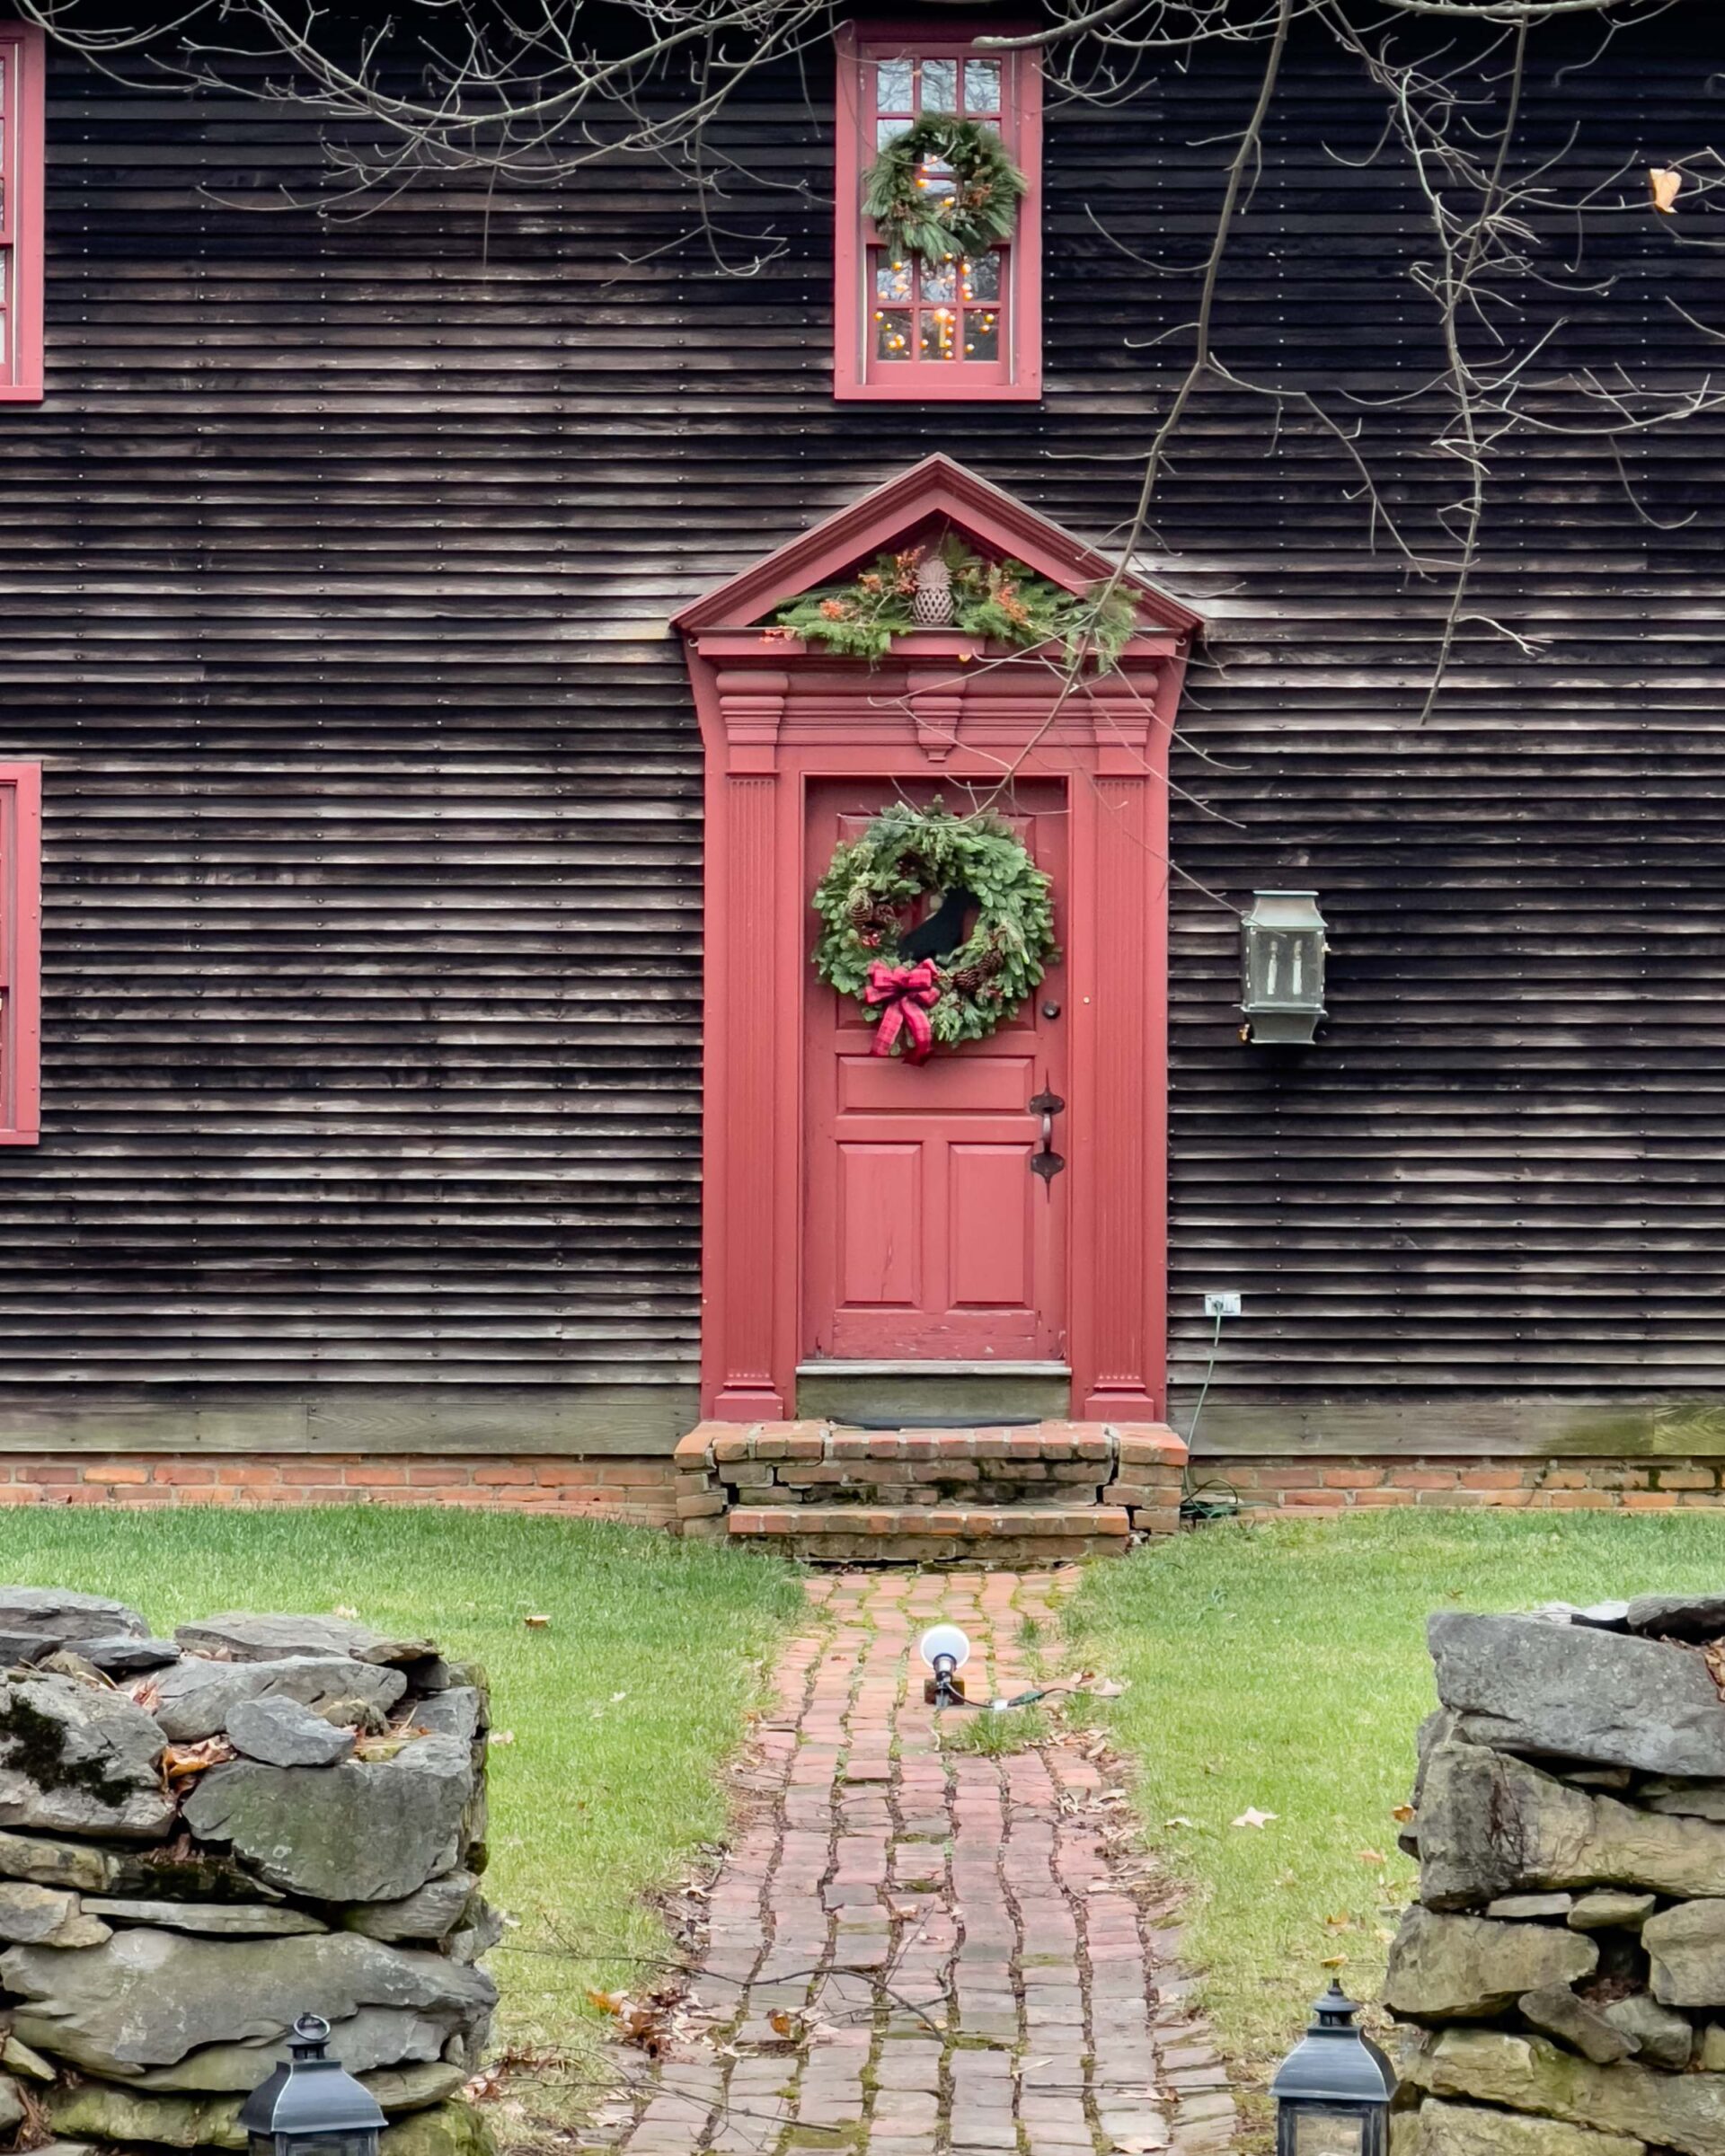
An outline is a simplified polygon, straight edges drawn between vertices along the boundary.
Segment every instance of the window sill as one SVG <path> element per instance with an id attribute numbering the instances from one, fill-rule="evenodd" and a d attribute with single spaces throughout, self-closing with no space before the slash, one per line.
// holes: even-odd
<path id="1" fill-rule="evenodd" d="M 1012 383 L 993 382 L 981 384 L 919 382 L 867 382 L 835 380 L 833 394 L 836 401 L 903 403 L 981 403 L 1004 402 L 1039 402 L 1044 393 L 1039 376 Z"/>

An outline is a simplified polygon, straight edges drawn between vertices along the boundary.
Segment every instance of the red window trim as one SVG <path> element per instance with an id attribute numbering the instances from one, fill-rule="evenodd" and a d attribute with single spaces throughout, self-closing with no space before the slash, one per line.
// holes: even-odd
<path id="1" fill-rule="evenodd" d="M 41 402 L 44 392 L 43 339 L 45 36 L 40 28 L 13 21 L 0 22 L 0 60 L 4 60 L 4 134 L 0 137 L 0 309 L 5 316 L 0 350 L 0 402 Z"/>
<path id="2" fill-rule="evenodd" d="M 40 968 L 41 767 L 36 764 L 0 763 L 0 1145 L 37 1144 L 40 1139 Z"/>
<path id="3" fill-rule="evenodd" d="M 1042 393 L 1040 328 L 1041 78 L 1039 55 L 1033 49 L 975 56 L 999 58 L 1003 65 L 1002 118 L 1004 137 L 1031 182 L 1008 253 L 1009 287 L 1004 321 L 1006 352 L 999 377 L 978 381 L 963 362 L 909 360 L 871 371 L 867 342 L 873 301 L 866 287 L 870 239 L 861 211 L 861 180 L 873 155 L 868 63 L 909 48 L 926 57 L 961 57 L 973 51 L 975 37 L 1013 35 L 1015 25 L 994 21 L 958 24 L 846 23 L 836 33 L 838 93 L 836 136 L 835 345 L 834 393 L 836 400 L 916 402 L 1035 402 Z"/>

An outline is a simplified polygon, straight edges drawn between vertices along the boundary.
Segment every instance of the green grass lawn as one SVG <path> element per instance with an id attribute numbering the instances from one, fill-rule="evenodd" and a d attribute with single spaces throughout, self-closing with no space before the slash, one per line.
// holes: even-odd
<path id="1" fill-rule="evenodd" d="M 1584 1602 L 1644 1591 L 1725 1585 L 1725 1521 L 1710 1515 L 1516 1515 L 1424 1512 L 1354 1515 L 1340 1522 L 1215 1526 L 1088 1572 L 1066 1617 L 1082 1659 L 1130 1686 L 1107 1710 L 1110 1735 L 1133 1759 L 1146 1841 L 1190 1885 L 1188 1949 L 1225 2052 L 1256 2082 L 1285 2051 L 1333 1969 L 1355 1997 L 1376 1998 L 1388 1939 L 1417 1870 L 1396 1849 L 1393 1809 L 1410 1794 L 1416 1726 L 1435 1704 L 1423 1622 L 1432 1609 L 1518 1610 L 1549 1598 Z M 1251 1807 L 1278 1816 L 1262 1828 L 1231 1825 Z"/>
<path id="2" fill-rule="evenodd" d="M 431 1633 L 448 1651 L 481 1659 L 491 1675 L 494 1727 L 513 1738 L 491 1749 L 489 1895 L 518 1922 L 488 1963 L 502 1989 L 499 2041 L 571 2054 L 544 2076 L 548 2092 L 587 2077 L 597 2024 L 584 1991 L 641 1982 L 666 1950 L 666 1938 L 646 1895 L 677 1878 L 696 1846 L 722 1835 L 726 1811 L 717 1768 L 739 1742 L 778 1644 L 803 1608 L 794 1575 L 776 1562 L 634 1528 L 449 1512 L 320 1508 L 248 1514 L 36 1511 L 0 1518 L 0 1579 L 113 1594 L 137 1605 L 159 1630 L 197 1615 L 236 1608 L 321 1613 L 346 1606 L 372 1624 Z M 526 1614 L 548 1615 L 544 1629 L 525 1627 Z"/>

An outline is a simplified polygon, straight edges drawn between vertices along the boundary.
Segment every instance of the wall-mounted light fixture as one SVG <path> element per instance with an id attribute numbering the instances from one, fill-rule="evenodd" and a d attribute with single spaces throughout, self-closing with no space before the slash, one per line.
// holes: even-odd
<path id="1" fill-rule="evenodd" d="M 1259 890 L 1242 923 L 1243 1039 L 1258 1045 L 1311 1044 L 1317 1022 L 1324 1017 L 1325 922 L 1317 906 L 1317 893 L 1307 890 Z"/>

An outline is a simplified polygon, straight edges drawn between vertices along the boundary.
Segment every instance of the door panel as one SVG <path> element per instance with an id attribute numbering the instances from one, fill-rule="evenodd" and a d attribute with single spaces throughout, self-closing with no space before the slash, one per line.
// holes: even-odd
<path id="1" fill-rule="evenodd" d="M 948 1149 L 948 1264 L 951 1298 L 956 1308 L 1014 1310 L 1033 1302 L 1033 1285 L 1028 1274 L 1034 1224 L 1024 1217 L 1036 1180 L 1028 1169 L 1032 1148 L 1027 1144 L 1004 1146 L 954 1143 Z"/>
<path id="2" fill-rule="evenodd" d="M 1066 1093 L 1065 967 L 1058 962 L 1017 1018 L 987 1040 L 941 1050 L 923 1067 L 869 1055 L 874 1027 L 865 1012 L 809 974 L 805 1006 L 805 1175 L 803 1358 L 852 1360 L 1063 1361 L 1066 1356 L 1066 1176 L 1046 1184 L 1030 1171 L 1041 1131 L 1027 1103 L 1040 1091 Z M 837 781 L 809 788 L 806 885 L 810 894 L 838 842 L 856 836 L 898 787 Z M 1048 783 L 1015 788 L 1011 817 L 1039 865 L 1054 878 L 1057 932 L 1065 932 L 1066 827 L 1064 788 Z M 811 947 L 816 926 L 812 912 L 804 915 Z"/>
<path id="3" fill-rule="evenodd" d="M 862 1310 L 914 1308 L 921 1296 L 922 1147 L 913 1144 L 860 1144 L 847 1142 L 839 1146 L 841 1294 L 847 1306 Z"/>

